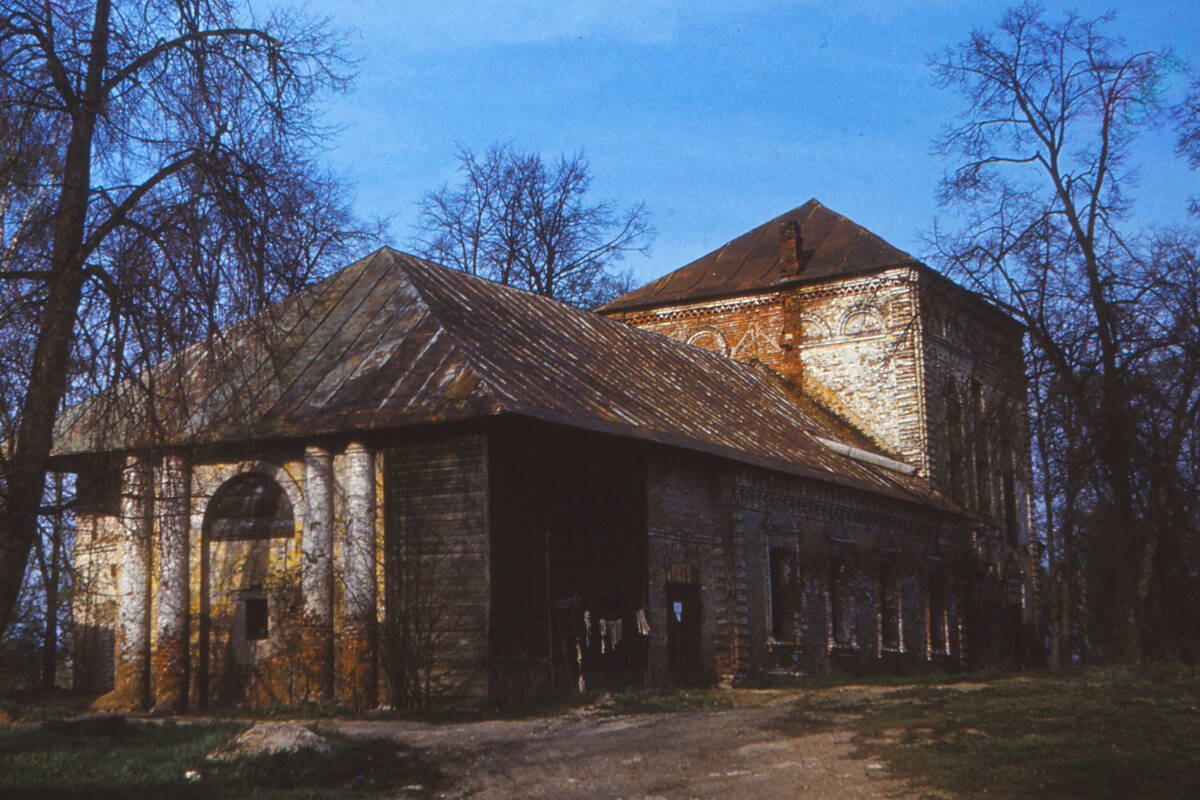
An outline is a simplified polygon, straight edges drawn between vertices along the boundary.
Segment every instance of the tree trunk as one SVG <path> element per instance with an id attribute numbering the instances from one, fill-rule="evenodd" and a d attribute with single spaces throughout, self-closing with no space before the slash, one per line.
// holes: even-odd
<path id="1" fill-rule="evenodd" d="M 68 364 L 84 278 L 85 255 L 83 249 L 90 198 L 90 173 L 93 133 L 102 102 L 102 89 L 109 34 L 109 0 L 99 0 L 96 5 L 84 94 L 72 113 L 72 127 L 64 164 L 64 183 L 55 214 L 54 239 L 47 288 L 47 297 L 40 319 L 26 395 L 21 406 L 18 436 L 10 464 L 8 502 L 0 517 L 0 631 L 7 629 L 17 601 L 31 547 L 35 541 L 38 512 L 42 499 L 46 470 L 52 444 L 54 420 L 66 389 Z"/>
<path id="2" fill-rule="evenodd" d="M 59 603 L 63 536 L 63 491 L 61 474 L 56 474 L 54 482 L 54 516 L 52 526 L 51 554 L 46 575 L 46 604 L 41 683 L 42 689 L 48 692 L 55 688 L 58 645 L 58 607 Z"/>
<path id="3" fill-rule="evenodd" d="M 1140 664 L 1143 656 L 1143 638 L 1141 628 L 1140 588 L 1142 581 L 1142 564 L 1146 547 L 1150 545 L 1150 536 L 1146 529 L 1153 524 L 1150 520 L 1138 520 L 1132 512 L 1133 495 L 1128 472 L 1121 468 L 1127 463 L 1119 456 L 1109 455 L 1108 468 L 1114 473 L 1110 481 L 1113 497 L 1114 511 L 1107 523 L 1106 536 L 1116 540 L 1111 552 L 1116 554 L 1114 590 L 1112 601 L 1114 630 L 1111 639 L 1116 648 L 1117 659 L 1124 664 Z"/>

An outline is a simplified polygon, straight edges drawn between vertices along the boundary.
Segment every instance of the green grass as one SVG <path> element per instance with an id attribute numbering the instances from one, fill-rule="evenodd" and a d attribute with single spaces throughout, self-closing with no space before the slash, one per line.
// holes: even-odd
<path id="1" fill-rule="evenodd" d="M 84 714 L 92 697 L 57 690 L 52 692 L 8 692 L 0 695 L 0 718 L 30 722 L 68 718 Z"/>
<path id="2" fill-rule="evenodd" d="M 655 692 L 648 690 L 629 690 L 612 695 L 611 709 L 614 713 L 629 714 L 663 713 L 706 711 L 730 709 L 734 703 L 728 692 L 707 689 L 681 690 Z"/>
<path id="3" fill-rule="evenodd" d="M 206 761 L 205 755 L 247 727 L 233 723 L 206 723 L 184 724 L 133 721 L 105 734 L 64 733 L 46 728 L 27 732 L 0 731 L 0 796 L 9 800 L 104 800 L 127 797 L 236 800 L 240 798 L 280 799 L 337 797 L 431 797 L 442 780 L 439 772 L 412 749 L 391 741 L 354 739 L 326 734 L 333 753 L 326 755 L 306 753 L 270 755 L 218 763 Z M 191 769 L 201 774 L 198 780 L 189 780 L 184 774 Z M 421 785 L 423 790 L 404 792 L 405 786 Z"/>
<path id="4" fill-rule="evenodd" d="M 858 757 L 885 760 L 893 773 L 927 787 L 959 798 L 1200 798 L 1200 681 L 1191 673 L 1170 667 L 1135 670 L 1090 671 L 1065 679 L 1042 678 L 1004 681 L 971 692 L 925 685 L 892 691 L 873 701 L 860 698 L 844 703 L 827 693 L 811 693 L 798 703 L 793 720 L 795 734 L 831 726 L 838 715 L 849 715 L 853 727 Z"/>
<path id="5" fill-rule="evenodd" d="M 907 674 L 895 674 L 853 675 L 831 672 L 806 674 L 768 673 L 757 675 L 741 680 L 735 685 L 739 688 L 758 689 L 812 690 L 854 685 L 883 686 L 937 685 L 994 680 L 1000 676 L 997 672 L 951 673 L 930 671 Z"/>

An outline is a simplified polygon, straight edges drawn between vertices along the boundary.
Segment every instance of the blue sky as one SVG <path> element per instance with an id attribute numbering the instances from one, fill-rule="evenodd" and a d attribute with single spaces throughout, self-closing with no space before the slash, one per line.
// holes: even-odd
<path id="1" fill-rule="evenodd" d="M 931 143 L 961 107 L 958 97 L 933 86 L 926 57 L 965 38 L 973 27 L 991 26 L 1011 3 L 920 0 L 904 3 L 729 0 L 719 3 L 666 0 L 517 0 L 506 2 L 319 0 L 308 7 L 348 33 L 349 55 L 359 62 L 359 78 L 352 93 L 329 103 L 327 120 L 341 127 L 328 157 L 331 165 L 354 183 L 357 211 L 390 219 L 390 242 L 402 248 L 411 241 L 421 195 L 453 179 L 459 146 L 481 151 L 496 141 L 552 157 L 562 152 L 582 152 L 590 161 L 596 198 L 646 203 L 659 234 L 649 256 L 626 260 L 641 284 L 814 197 L 918 257 L 936 212 L 935 191 L 946 164 L 931 154 Z M 1172 47 L 1178 56 L 1200 67 L 1200 1 L 1146 0 L 1135 3 L 1046 3 L 1052 19 L 1073 8 L 1086 17 L 1111 8 L 1119 15 L 1111 30 L 1139 49 Z M 1200 193 L 1200 177 L 1173 157 L 1169 135 L 1147 139 L 1140 151 L 1144 216 L 1163 223 L 1183 222 L 1185 197 Z"/>

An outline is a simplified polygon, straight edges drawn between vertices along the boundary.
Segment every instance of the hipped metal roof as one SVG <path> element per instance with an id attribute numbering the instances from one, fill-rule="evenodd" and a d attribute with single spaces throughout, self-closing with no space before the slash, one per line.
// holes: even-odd
<path id="1" fill-rule="evenodd" d="M 449 269 L 385 248 L 288 299 L 264 315 L 193 346 L 146 374 L 142 388 L 125 384 L 71 408 L 59 418 L 54 453 L 65 456 L 153 447 L 306 437 L 511 414 L 670 445 L 909 500 L 945 506 L 924 481 L 837 454 L 813 437 L 839 438 L 835 424 L 800 406 L 770 376 L 731 359 L 531 294 Z"/>
<path id="2" fill-rule="evenodd" d="M 848 276 L 919 263 L 913 256 L 896 248 L 869 230 L 824 206 L 815 199 L 747 232 L 698 259 L 603 306 L 601 312 L 633 309 L 740 293 L 773 289 L 792 284 Z M 781 258 L 782 231 L 793 225 L 800 237 L 799 254 L 794 261 Z"/>

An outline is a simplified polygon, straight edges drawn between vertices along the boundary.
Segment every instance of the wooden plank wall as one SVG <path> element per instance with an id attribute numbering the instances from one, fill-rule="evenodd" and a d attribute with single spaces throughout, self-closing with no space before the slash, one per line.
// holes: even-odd
<path id="1" fill-rule="evenodd" d="M 393 704 L 407 707 L 445 700 L 487 697 L 489 598 L 487 487 L 487 440 L 483 433 L 436 431 L 385 450 L 386 569 L 385 574 L 386 618 L 382 648 L 384 670 Z"/>

